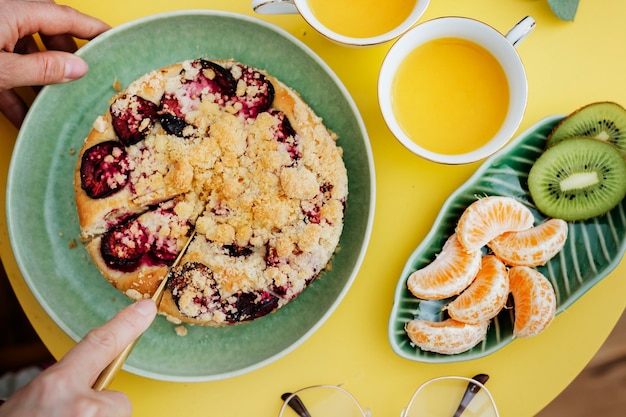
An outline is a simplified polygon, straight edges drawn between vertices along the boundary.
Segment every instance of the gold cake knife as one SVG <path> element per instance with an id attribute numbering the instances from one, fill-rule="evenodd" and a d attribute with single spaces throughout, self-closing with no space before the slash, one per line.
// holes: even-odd
<path id="1" fill-rule="evenodd" d="M 138 338 L 125 348 L 101 373 L 95 382 L 92 388 L 96 391 L 101 391 L 105 389 L 109 386 L 136 344 L 138 340 Z M 162 298 L 171 270 L 179 264 L 190 243 L 193 239 L 196 233 L 194 230 L 186 242 L 173 264 L 169 267 L 166 275 L 162 280 L 159 286 L 152 296 L 151 298 L 155 303 L 158 306 Z"/>

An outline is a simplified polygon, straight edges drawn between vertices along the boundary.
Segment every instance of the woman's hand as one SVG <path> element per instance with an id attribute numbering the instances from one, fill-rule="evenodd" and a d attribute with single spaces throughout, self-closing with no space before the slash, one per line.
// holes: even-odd
<path id="1" fill-rule="evenodd" d="M 143 333 L 150 325 L 156 314 L 156 304 L 150 299 L 140 301 L 125 308 L 105 324 L 91 331 L 57 363 L 45 370 L 23 388 L 19 390 L 0 407 L 0 417 L 130 417 L 132 409 L 128 397 L 120 392 L 108 390 L 97 392 L 91 388 L 102 371 L 123 349 Z"/>
<path id="2" fill-rule="evenodd" d="M 84 14 L 68 6 L 56 5 L 53 0 L 0 0 L 0 113 L 4 114 L 16 127 L 20 127 L 28 109 L 21 97 L 12 89 L 16 87 L 31 86 L 39 86 L 70 81 L 82 77 L 88 70 L 87 64 L 80 58 L 73 54 L 77 48 L 73 38 L 90 39 L 109 29 L 108 25 L 97 19 Z M 41 52 L 32 36 L 35 32 L 39 34 L 46 50 Z"/>

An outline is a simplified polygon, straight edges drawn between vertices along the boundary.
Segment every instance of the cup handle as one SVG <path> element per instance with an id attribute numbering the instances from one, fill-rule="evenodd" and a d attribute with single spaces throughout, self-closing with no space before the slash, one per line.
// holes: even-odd
<path id="1" fill-rule="evenodd" d="M 252 0 L 252 7 L 255 12 L 261 14 L 297 14 L 298 10 L 293 0 Z"/>
<path id="2" fill-rule="evenodd" d="M 532 31 L 535 28 L 536 24 L 535 20 L 531 16 L 526 16 L 511 29 L 505 36 L 508 41 L 515 47 L 517 47 Z"/>

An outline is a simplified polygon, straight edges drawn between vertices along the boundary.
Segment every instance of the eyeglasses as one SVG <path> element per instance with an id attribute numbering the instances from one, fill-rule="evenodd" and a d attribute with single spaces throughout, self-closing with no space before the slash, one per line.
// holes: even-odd
<path id="1" fill-rule="evenodd" d="M 455 376 L 448 376 L 431 379 L 420 386 L 411 397 L 407 406 L 402 411 L 399 417 L 500 417 L 493 398 L 484 384 L 489 377 L 485 374 L 480 374 L 470 378 Z M 371 412 L 360 405 L 354 396 L 340 386 L 330 385 L 318 385 L 301 389 L 293 393 L 286 393 L 281 396 L 284 402 L 279 413 L 279 417 L 371 417 Z"/>

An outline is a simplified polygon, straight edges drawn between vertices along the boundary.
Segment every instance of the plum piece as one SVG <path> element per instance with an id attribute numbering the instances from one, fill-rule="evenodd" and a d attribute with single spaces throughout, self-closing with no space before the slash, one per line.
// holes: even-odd
<path id="1" fill-rule="evenodd" d="M 198 316 L 209 313 L 225 313 L 227 323 L 235 323 L 250 320 L 266 315 L 277 308 L 279 299 L 267 291 L 239 293 L 230 296 L 228 301 L 222 298 L 219 291 L 219 287 L 210 268 L 201 263 L 192 261 L 173 268 L 170 273 L 167 285 L 171 291 L 173 299 L 180 308 L 180 302 L 182 298 L 193 300 Z"/>
<path id="2" fill-rule="evenodd" d="M 296 133 L 291 124 L 289 120 L 283 112 L 275 110 L 270 110 L 270 112 L 274 118 L 276 118 L 279 122 L 275 132 L 274 131 L 274 136 L 278 141 L 282 143 L 287 143 L 290 139 L 288 138 L 295 138 Z"/>
<path id="3" fill-rule="evenodd" d="M 135 95 L 130 95 L 124 94 L 116 99 L 110 106 L 110 111 L 112 118 L 112 124 L 115 132 L 119 139 L 125 146 L 129 146 L 138 142 L 143 139 L 152 128 L 156 119 L 157 111 L 157 105 L 152 102 Z"/>
<path id="4" fill-rule="evenodd" d="M 172 134 L 179 137 L 185 137 L 183 131 L 188 125 L 184 119 L 185 118 L 179 118 L 167 113 L 163 113 L 159 115 L 161 124 L 164 129 L 167 133 Z"/>
<path id="5" fill-rule="evenodd" d="M 321 219 L 320 206 L 310 202 L 306 202 L 306 204 L 303 203 L 303 208 L 302 210 L 305 217 L 304 218 L 305 223 L 316 224 L 321 224 Z"/>
<path id="6" fill-rule="evenodd" d="M 175 205 L 172 200 L 164 203 L 157 209 L 152 214 L 158 218 L 154 223 L 160 223 L 159 227 L 153 224 L 151 228 L 147 228 L 149 236 L 150 252 L 153 263 L 170 265 L 174 263 L 180 251 L 177 244 L 180 239 L 184 239 L 184 236 L 178 236 L 162 235 L 163 230 L 170 229 L 176 225 L 183 226 L 182 218 L 178 217 L 174 209 Z M 191 229 L 191 225 L 187 222 L 187 226 Z"/>
<path id="7" fill-rule="evenodd" d="M 164 263 L 170 265 L 174 262 L 178 255 L 178 249 L 175 240 L 171 239 L 155 239 L 154 243 L 150 249 L 150 254 L 155 258 L 157 263 Z"/>
<path id="8" fill-rule="evenodd" d="M 175 267 L 171 269 L 167 284 L 168 288 L 171 290 L 172 296 L 176 304 L 180 309 L 180 300 L 183 296 L 192 298 L 194 304 L 198 304 L 198 315 L 209 312 L 222 311 L 223 305 L 217 283 L 214 278 L 212 271 L 205 265 L 199 262 L 191 261 Z"/>
<path id="9" fill-rule="evenodd" d="M 226 103 L 230 97 L 235 94 L 236 82 L 230 72 L 220 65 L 210 61 L 199 59 L 192 64 L 201 68 L 196 77 L 191 81 L 186 81 L 186 89 L 190 97 L 199 97 L 210 93 L 216 96 L 215 102 L 222 105 Z"/>
<path id="10" fill-rule="evenodd" d="M 127 272 L 135 270 L 144 254 L 148 251 L 149 247 L 148 242 L 148 237 L 144 229 L 136 218 L 132 218 L 109 230 L 102 236 L 100 250 L 105 263 L 110 267 L 114 269 Z"/>
<path id="11" fill-rule="evenodd" d="M 253 251 L 251 247 L 244 247 L 233 244 L 231 245 L 224 245 L 223 248 L 229 256 L 234 257 L 245 257 L 250 255 L 254 252 Z"/>
<path id="12" fill-rule="evenodd" d="M 297 135 L 289 120 L 283 112 L 274 110 L 270 110 L 270 114 L 279 121 L 279 122 L 274 133 L 274 138 L 285 146 L 286 149 L 294 163 L 301 159 L 302 155 L 298 146 L 299 144 Z"/>
<path id="13" fill-rule="evenodd" d="M 178 241 L 181 237 L 169 232 L 176 226 L 185 226 L 185 220 L 179 218 L 175 213 L 175 200 L 168 200 L 157 206 L 150 206 L 149 210 L 139 215 L 128 218 L 123 222 L 115 226 L 103 236 L 101 243 L 101 252 L 107 264 L 113 268 L 125 271 L 131 271 L 142 265 L 150 266 L 163 265 L 171 265 L 179 254 Z"/>
<path id="14" fill-rule="evenodd" d="M 241 76 L 238 79 L 236 95 L 232 97 L 231 102 L 241 104 L 241 109 L 238 109 L 238 114 L 244 115 L 244 118 L 256 118 L 258 114 L 263 112 L 269 109 L 273 101 L 275 92 L 274 87 L 267 77 L 256 69 L 243 65 L 235 65 L 231 71 L 236 68 L 235 72 L 241 72 Z"/>
<path id="15" fill-rule="evenodd" d="M 227 307 L 227 321 L 231 323 L 235 323 L 252 320 L 266 315 L 277 309 L 279 298 L 266 291 L 262 291 L 260 292 L 244 292 L 236 294 L 236 300 L 232 306 L 232 310 Z"/>
<path id="16" fill-rule="evenodd" d="M 196 109 L 201 102 L 203 97 L 209 94 L 213 95 L 212 99 L 222 106 L 234 95 L 236 83 L 230 72 L 221 66 L 210 61 L 199 59 L 192 62 L 191 67 L 198 72 L 191 78 L 187 78 L 187 71 L 183 69 L 181 73 L 181 91 L 165 91 L 158 112 L 158 117 L 164 129 L 169 133 L 180 137 L 184 137 L 183 131 L 188 124 L 185 120 L 185 114 Z"/>
<path id="17" fill-rule="evenodd" d="M 311 200 L 302 201 L 301 206 L 304 216 L 304 220 L 306 223 L 319 224 L 322 222 L 321 208 L 332 196 L 333 184 L 325 183 L 320 186 L 320 192 Z M 327 219 L 323 220 L 327 223 Z"/>
<path id="18" fill-rule="evenodd" d="M 122 144 L 116 141 L 106 141 L 95 145 L 84 152 L 82 157 L 80 169 L 81 186 L 90 198 L 97 199 L 103 198 L 115 193 L 124 188 L 127 184 L 129 180 L 129 167 L 127 159 L 127 154 Z"/>

